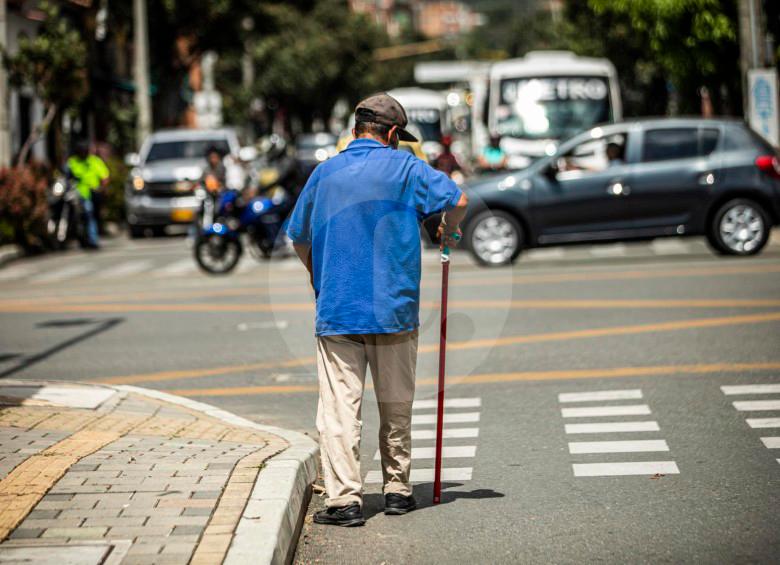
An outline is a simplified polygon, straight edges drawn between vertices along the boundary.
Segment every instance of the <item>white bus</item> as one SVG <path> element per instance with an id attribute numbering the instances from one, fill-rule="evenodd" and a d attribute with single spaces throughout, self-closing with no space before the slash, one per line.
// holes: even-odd
<path id="1" fill-rule="evenodd" d="M 620 92 L 615 68 L 609 60 L 576 56 L 568 51 L 539 51 L 528 53 L 525 57 L 495 63 L 489 69 L 488 132 L 502 138 L 501 145 L 508 155 L 510 168 L 524 168 L 533 160 L 545 154 L 558 142 L 599 123 L 613 122 L 622 119 Z"/>
<path id="2" fill-rule="evenodd" d="M 429 158 L 434 157 L 440 153 L 441 149 L 440 140 L 443 134 L 448 133 L 450 127 L 449 108 L 445 96 L 437 91 L 418 88 L 399 88 L 387 92 L 403 106 L 406 111 L 409 123 L 416 127 L 416 131 L 422 135 L 420 140 L 423 150 Z"/>

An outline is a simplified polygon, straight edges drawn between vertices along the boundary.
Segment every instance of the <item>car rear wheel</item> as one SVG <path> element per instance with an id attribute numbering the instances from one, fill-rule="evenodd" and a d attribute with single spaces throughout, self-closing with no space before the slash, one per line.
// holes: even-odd
<path id="1" fill-rule="evenodd" d="M 486 266 L 501 266 L 510 264 L 516 260 L 522 250 L 523 236 L 523 230 L 518 220 L 508 213 L 500 210 L 489 210 L 481 213 L 471 220 L 466 227 L 466 239 L 468 247 L 477 261 Z"/>
<path id="2" fill-rule="evenodd" d="M 724 204 L 715 215 L 708 236 L 710 242 L 717 252 L 726 255 L 734 255 L 745 256 L 754 255 L 760 252 L 766 244 L 769 238 L 770 221 L 767 213 L 761 205 L 751 199 L 734 199 Z"/>

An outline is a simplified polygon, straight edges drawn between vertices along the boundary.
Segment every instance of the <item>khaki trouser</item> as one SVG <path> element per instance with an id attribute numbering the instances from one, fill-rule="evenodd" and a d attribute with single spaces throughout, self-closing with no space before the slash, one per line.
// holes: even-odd
<path id="1" fill-rule="evenodd" d="M 380 417 L 379 442 L 385 493 L 395 493 L 407 496 L 411 494 L 409 479 L 411 464 L 411 415 L 414 392 L 418 331 L 391 334 L 340 335 L 317 337 L 319 391 L 317 426 L 319 432 L 323 473 L 329 506 L 343 506 L 355 502 L 362 503 L 362 484 L 359 459 L 362 422 L 361 409 L 367 365 L 371 369 Z"/>

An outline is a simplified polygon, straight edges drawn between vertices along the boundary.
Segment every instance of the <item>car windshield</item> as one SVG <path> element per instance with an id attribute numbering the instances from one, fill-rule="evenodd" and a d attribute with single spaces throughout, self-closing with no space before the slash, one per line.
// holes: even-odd
<path id="1" fill-rule="evenodd" d="M 146 157 L 145 162 L 148 163 L 155 161 L 174 159 L 197 159 L 205 157 L 206 150 L 212 146 L 216 147 L 223 155 L 229 153 L 229 146 L 227 140 L 223 139 L 209 139 L 185 140 L 166 142 L 157 142 L 153 143 Z"/>
<path id="2" fill-rule="evenodd" d="M 563 139 L 610 119 L 609 88 L 606 79 L 591 77 L 547 77 L 543 78 L 503 79 L 500 84 L 499 103 L 496 109 L 496 132 L 502 136 L 527 139 Z"/>
<path id="3" fill-rule="evenodd" d="M 416 127 L 420 135 L 420 141 L 439 141 L 441 137 L 442 133 L 440 111 L 435 108 L 407 108 L 407 115 L 409 123 Z"/>

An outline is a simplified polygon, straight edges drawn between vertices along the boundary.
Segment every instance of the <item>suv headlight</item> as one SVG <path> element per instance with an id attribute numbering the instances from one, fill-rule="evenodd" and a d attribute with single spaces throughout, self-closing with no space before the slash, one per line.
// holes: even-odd
<path id="1" fill-rule="evenodd" d="M 143 190 L 145 184 L 143 178 L 139 176 L 135 176 L 132 180 L 132 185 L 134 189 L 134 190 L 139 191 Z"/>

